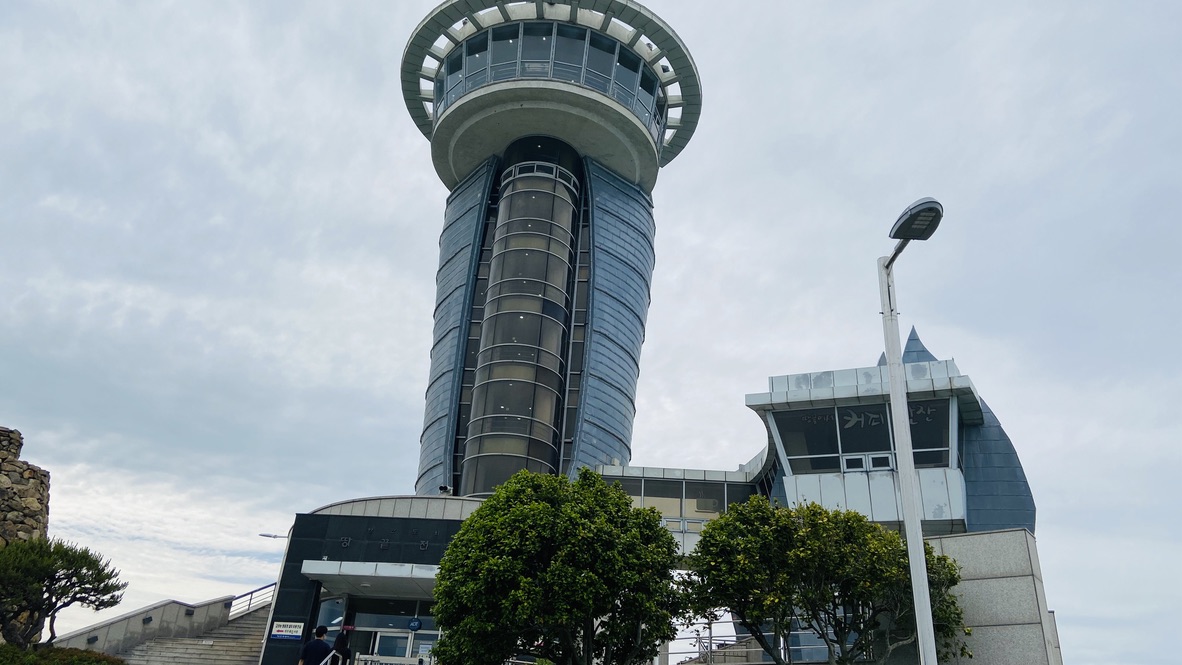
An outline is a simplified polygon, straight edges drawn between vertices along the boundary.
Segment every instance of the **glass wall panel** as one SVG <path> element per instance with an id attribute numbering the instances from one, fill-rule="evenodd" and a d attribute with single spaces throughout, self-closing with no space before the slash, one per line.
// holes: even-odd
<path id="1" fill-rule="evenodd" d="M 481 493 L 486 493 L 505 482 L 515 473 L 524 468 L 530 468 L 543 472 L 555 471 L 540 461 L 532 461 L 524 457 L 491 455 L 465 459 L 463 467 L 462 494 L 466 495 L 477 494 L 477 487 Z"/>
<path id="2" fill-rule="evenodd" d="M 641 80 L 638 92 L 638 100 L 645 110 L 651 111 L 654 107 L 656 93 L 658 85 L 656 76 L 648 69 L 644 68 L 641 74 Z"/>
<path id="3" fill-rule="evenodd" d="M 626 107 L 631 109 L 639 80 L 639 74 L 641 59 L 636 54 L 625 48 L 620 48 L 618 55 L 614 75 L 613 95 Z"/>
<path id="4" fill-rule="evenodd" d="M 538 250 L 514 250 L 504 252 L 493 258 L 493 270 L 496 272 L 498 261 L 501 265 L 501 274 L 506 277 L 511 278 L 546 280 L 549 274 L 548 269 L 548 260 L 551 255 L 546 252 Z"/>
<path id="5" fill-rule="evenodd" d="M 542 321 L 541 317 L 537 315 L 510 313 L 505 313 L 492 316 L 485 320 L 481 342 L 481 348 L 501 344 L 524 344 L 536 346 L 539 340 Z"/>
<path id="6" fill-rule="evenodd" d="M 433 112 L 436 119 L 465 93 L 488 84 L 521 77 L 550 78 L 586 86 L 612 96 L 632 111 L 648 128 L 655 141 L 659 140 L 664 122 L 665 106 L 658 76 L 638 54 L 610 37 L 575 24 L 531 21 L 496 27 L 473 35 L 454 49 L 440 66 L 437 77 Z"/>
<path id="7" fill-rule="evenodd" d="M 375 655 L 382 656 L 403 658 L 407 656 L 407 652 L 410 636 L 408 632 L 404 634 L 382 634 L 378 636 L 377 644 L 375 650 Z"/>
<path id="8" fill-rule="evenodd" d="M 725 507 L 725 485 L 721 483 L 711 483 L 696 481 L 685 481 L 685 518 L 711 519 L 720 515 Z"/>
<path id="9" fill-rule="evenodd" d="M 555 54 L 555 61 L 564 63 L 577 64 L 582 64 L 585 58 L 585 52 L 587 29 L 567 24 L 559 24 L 557 28 L 557 38 Z"/>
<path id="10" fill-rule="evenodd" d="M 552 46 L 553 23 L 527 23 L 523 26 L 522 49 L 521 54 L 522 66 L 521 75 L 528 77 L 548 77 Z"/>
<path id="11" fill-rule="evenodd" d="M 605 477 L 605 481 L 609 484 L 618 484 L 632 499 L 634 505 L 639 506 L 642 492 L 642 482 L 640 478 L 626 477 Z"/>
<path id="12" fill-rule="evenodd" d="M 656 508 L 664 517 L 682 517 L 681 504 L 683 488 L 683 481 L 671 480 L 658 480 L 644 479 L 644 506 Z"/>
<path id="13" fill-rule="evenodd" d="M 449 105 L 459 98 L 463 91 L 461 85 L 463 78 L 463 48 L 455 48 L 446 60 L 446 86 L 448 93 L 448 103 Z"/>
<path id="14" fill-rule="evenodd" d="M 835 473 L 841 471 L 840 456 L 835 456 L 810 457 L 789 459 L 789 464 L 793 474 L 826 473 Z"/>
<path id="15" fill-rule="evenodd" d="M 726 486 L 726 497 L 728 506 L 735 503 L 742 503 L 747 501 L 752 495 L 756 494 L 756 489 L 753 485 L 729 483 Z"/>
<path id="16" fill-rule="evenodd" d="M 523 381 L 500 380 L 484 383 L 481 387 L 486 394 L 486 413 L 493 414 L 510 414 L 526 416 L 532 416 L 533 405 L 534 387 L 531 383 Z"/>
<path id="17" fill-rule="evenodd" d="M 485 84 L 488 80 L 488 73 L 487 69 L 489 61 L 488 46 L 488 32 L 483 32 L 469 39 L 464 45 L 466 54 L 465 67 L 466 89 L 470 90 Z"/>
<path id="18" fill-rule="evenodd" d="M 617 42 L 608 37 L 595 32 L 590 33 L 585 84 L 606 94 L 610 94 L 613 70 L 616 62 L 616 56 Z"/>
<path id="19" fill-rule="evenodd" d="M 910 414 L 910 426 L 913 448 L 919 449 L 949 448 L 949 442 L 950 426 L 949 422 L 950 410 L 950 399 L 908 402 Z"/>
<path id="20" fill-rule="evenodd" d="M 838 416 L 841 448 L 843 453 L 861 453 L 891 451 L 891 438 L 886 404 L 874 404 L 849 407 L 838 407 Z"/>
<path id="21" fill-rule="evenodd" d="M 554 78 L 577 83 L 582 83 L 582 65 L 585 58 L 586 38 L 587 29 L 566 24 L 558 24 L 556 33 Z"/>
<path id="22" fill-rule="evenodd" d="M 539 388 L 536 392 L 532 414 L 534 418 L 546 422 L 554 422 L 557 402 L 557 394 L 543 388 Z"/>
<path id="23" fill-rule="evenodd" d="M 554 207 L 555 197 L 549 193 L 534 191 L 522 191 L 513 194 L 503 200 L 502 205 L 508 205 L 508 216 L 514 218 L 534 218 L 549 220 Z"/>
<path id="24" fill-rule="evenodd" d="M 558 354 L 562 348 L 562 341 L 565 330 L 562 324 L 551 319 L 542 319 L 540 334 L 539 346 L 544 349 Z"/>
<path id="25" fill-rule="evenodd" d="M 517 74 L 517 64 L 520 41 L 519 36 L 520 24 L 497 27 L 491 30 L 492 41 L 491 48 L 491 71 L 490 80 L 495 81 L 506 80 L 515 78 Z"/>
<path id="26" fill-rule="evenodd" d="M 833 409 L 827 408 L 774 413 L 773 418 L 776 424 L 788 457 L 811 455 L 839 454 L 836 423 L 836 416 Z"/>
<path id="27" fill-rule="evenodd" d="M 913 457 L 916 468 L 943 468 L 949 466 L 949 452 L 946 448 L 945 450 L 932 450 L 914 451 Z"/>
<path id="28" fill-rule="evenodd" d="M 470 456 L 482 454 L 504 454 L 524 456 L 528 454 L 528 439 L 524 437 L 518 437 L 502 435 L 471 437 L 466 444 L 466 456 Z"/>
<path id="29" fill-rule="evenodd" d="M 549 250 L 551 245 L 550 238 L 542 234 L 520 233 L 511 233 L 499 239 L 494 243 L 493 248 L 494 252 L 500 252 L 510 248 L 523 249 Z"/>

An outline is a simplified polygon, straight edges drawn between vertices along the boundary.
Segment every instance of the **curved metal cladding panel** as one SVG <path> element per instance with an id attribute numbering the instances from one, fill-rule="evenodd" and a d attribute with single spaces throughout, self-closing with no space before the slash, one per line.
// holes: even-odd
<path id="1" fill-rule="evenodd" d="M 416 486 L 416 494 L 435 494 L 439 485 L 451 485 L 454 431 L 457 419 L 456 411 L 463 369 L 462 355 L 467 337 L 476 271 L 489 194 L 496 171 L 497 159 L 489 159 L 457 186 L 449 197 L 445 213 L 445 224 L 440 240 L 440 265 L 437 274 L 437 292 L 433 341 L 423 429 L 421 440 L 419 471 Z"/>
<path id="2" fill-rule="evenodd" d="M 1021 528 L 1035 533 L 1036 509 L 1028 483 L 1018 456 L 1009 438 L 988 406 L 981 401 L 984 424 L 976 426 L 965 426 L 963 433 L 962 462 L 966 491 L 966 525 L 969 532 Z"/>
<path id="3" fill-rule="evenodd" d="M 586 340 L 584 374 L 571 473 L 581 467 L 603 464 L 626 464 L 629 460 L 641 347 L 650 297 L 650 284 L 655 261 L 654 245 L 655 229 L 651 200 L 645 192 L 589 158 L 586 163 L 591 221 L 591 278 Z"/>

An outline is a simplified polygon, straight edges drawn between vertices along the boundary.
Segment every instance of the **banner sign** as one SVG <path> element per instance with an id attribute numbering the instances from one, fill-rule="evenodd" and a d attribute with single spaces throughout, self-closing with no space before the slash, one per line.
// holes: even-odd
<path id="1" fill-rule="evenodd" d="M 304 626 L 303 622 L 283 622 L 277 621 L 273 623 L 270 637 L 273 639 L 288 639 L 301 640 Z"/>

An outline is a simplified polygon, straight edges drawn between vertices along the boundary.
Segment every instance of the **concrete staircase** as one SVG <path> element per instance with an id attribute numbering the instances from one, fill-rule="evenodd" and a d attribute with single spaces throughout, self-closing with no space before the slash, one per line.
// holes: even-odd
<path id="1" fill-rule="evenodd" d="M 226 625 L 200 637 L 190 638 L 158 638 L 135 647 L 132 651 L 118 655 L 129 665 L 257 665 L 261 652 L 269 609 L 268 605 L 233 619 Z"/>

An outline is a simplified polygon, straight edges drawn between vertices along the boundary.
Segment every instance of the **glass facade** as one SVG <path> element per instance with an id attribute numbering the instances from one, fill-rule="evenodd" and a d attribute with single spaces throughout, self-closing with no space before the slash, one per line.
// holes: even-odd
<path id="1" fill-rule="evenodd" d="M 628 463 L 631 457 L 631 438 L 641 350 L 650 298 L 651 277 L 655 264 L 655 225 L 651 199 L 640 187 L 628 182 L 596 162 L 587 159 L 585 169 L 587 173 L 590 229 L 588 298 L 581 387 L 577 402 L 579 417 L 568 428 L 568 438 L 574 447 L 571 453 L 575 467 Z"/>
<path id="2" fill-rule="evenodd" d="M 436 331 L 416 493 L 430 494 L 447 485 L 461 495 L 483 496 L 519 469 L 568 474 L 581 467 L 629 461 L 635 392 L 655 253 L 651 198 L 640 188 L 553 139 L 532 137 L 519 141 L 460 184 L 449 199 L 437 284 Z"/>
<path id="3" fill-rule="evenodd" d="M 454 471 L 459 468 L 455 441 L 466 437 L 466 423 L 471 396 L 471 387 L 488 267 L 488 257 L 484 247 L 485 229 L 493 213 L 490 208 L 499 160 L 492 157 L 459 184 L 448 197 L 443 231 L 441 235 L 433 341 L 425 410 L 416 494 L 436 493 L 440 486 L 456 487 Z"/>
<path id="4" fill-rule="evenodd" d="M 888 470 L 895 468 L 893 439 L 888 403 L 880 403 L 774 412 L 773 416 L 792 474 L 828 473 Z M 915 468 L 949 467 L 951 461 L 951 428 L 950 411 L 955 406 L 947 399 L 908 402 Z"/>
<path id="5" fill-rule="evenodd" d="M 559 472 L 567 348 L 570 337 L 570 307 L 579 207 L 579 183 L 574 174 L 552 163 L 530 161 L 510 166 L 502 175 L 479 347 L 460 485 L 462 495 L 485 495 L 521 468 L 543 473 Z"/>
<path id="6" fill-rule="evenodd" d="M 521 79 L 550 79 L 578 85 L 609 96 L 628 109 L 648 130 L 659 147 L 664 129 L 666 100 L 657 75 L 639 55 L 613 38 L 578 25 L 537 21 L 502 25 L 477 33 L 455 47 L 442 63 L 435 80 L 433 109 L 435 121 L 466 93 L 490 84 Z"/>

